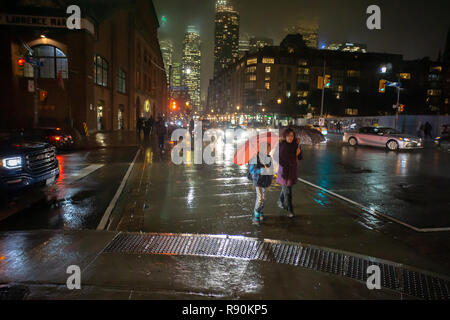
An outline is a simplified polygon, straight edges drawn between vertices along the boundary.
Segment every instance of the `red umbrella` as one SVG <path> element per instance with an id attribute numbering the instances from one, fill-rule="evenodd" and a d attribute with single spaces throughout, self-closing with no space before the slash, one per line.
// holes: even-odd
<path id="1" fill-rule="evenodd" d="M 266 132 L 251 137 L 237 149 L 236 153 L 235 153 L 233 162 L 238 165 L 245 165 L 259 152 L 259 148 L 260 144 L 266 143 L 270 143 L 271 151 L 275 147 L 279 140 L 279 136 L 272 132 Z"/>

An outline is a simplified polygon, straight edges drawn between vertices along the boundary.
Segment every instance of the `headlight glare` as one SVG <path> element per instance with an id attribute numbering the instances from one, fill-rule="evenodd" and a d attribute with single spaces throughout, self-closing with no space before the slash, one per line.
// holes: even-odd
<path id="1" fill-rule="evenodd" d="M 21 168 L 22 166 L 22 161 L 21 157 L 13 157 L 9 158 L 6 158 L 2 159 L 2 166 L 8 169 L 14 169 Z"/>

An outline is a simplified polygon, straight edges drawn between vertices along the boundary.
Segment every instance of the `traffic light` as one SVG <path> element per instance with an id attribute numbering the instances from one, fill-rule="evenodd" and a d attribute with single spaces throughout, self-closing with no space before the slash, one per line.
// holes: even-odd
<path id="1" fill-rule="evenodd" d="M 22 57 L 20 57 L 17 61 L 18 66 L 22 68 L 24 67 L 26 60 Z"/>
<path id="2" fill-rule="evenodd" d="M 325 79 L 324 82 L 325 88 L 330 88 L 331 86 L 331 76 L 329 75 L 325 75 Z"/>
<path id="3" fill-rule="evenodd" d="M 387 81 L 385 80 L 380 80 L 379 83 L 379 92 L 381 93 L 385 93 L 386 91 L 386 85 Z"/>
<path id="4" fill-rule="evenodd" d="M 42 90 L 40 90 L 39 93 L 40 102 L 45 102 L 47 99 L 48 95 L 48 91 Z"/>
<path id="5" fill-rule="evenodd" d="M 405 106 L 406 105 L 400 104 L 399 112 L 400 110 L 400 112 L 404 112 Z"/>
<path id="6" fill-rule="evenodd" d="M 172 100 L 171 103 L 171 108 L 174 112 L 177 108 L 177 104 L 175 100 Z"/>
<path id="7" fill-rule="evenodd" d="M 317 84 L 317 88 L 319 89 L 323 89 L 323 85 L 324 81 L 322 76 L 318 76 Z"/>

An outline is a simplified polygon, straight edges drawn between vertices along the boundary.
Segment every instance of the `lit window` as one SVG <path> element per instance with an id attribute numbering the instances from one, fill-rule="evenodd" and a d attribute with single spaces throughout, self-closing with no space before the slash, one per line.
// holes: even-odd
<path id="1" fill-rule="evenodd" d="M 430 68 L 430 72 L 442 72 L 442 66 L 435 66 Z"/>
<path id="2" fill-rule="evenodd" d="M 400 73 L 400 78 L 403 79 L 407 80 L 411 79 L 411 74 L 409 73 Z"/>
<path id="3" fill-rule="evenodd" d="M 265 64 L 274 64 L 274 58 L 263 58 L 262 63 Z"/>
<path id="4" fill-rule="evenodd" d="M 270 79 L 270 75 L 266 75 L 265 77 L 265 81 L 270 81 L 271 77 Z"/>
<path id="5" fill-rule="evenodd" d="M 308 64 L 309 63 L 305 60 L 299 60 L 298 63 L 298 65 L 303 66 L 307 66 Z"/>
<path id="6" fill-rule="evenodd" d="M 256 81 L 256 75 L 250 75 L 249 78 L 250 81 Z"/>
<path id="7" fill-rule="evenodd" d="M 429 97 L 430 96 L 440 96 L 442 91 L 440 90 L 434 89 L 430 89 L 427 92 Z"/>
<path id="8" fill-rule="evenodd" d="M 257 58 L 251 58 L 247 60 L 247 65 L 257 64 Z"/>
<path id="9" fill-rule="evenodd" d="M 97 84 L 101 86 L 107 87 L 108 83 L 108 62 L 102 57 L 98 55 L 94 57 L 94 83 Z"/>
<path id="10" fill-rule="evenodd" d="M 343 85 L 338 85 L 337 88 L 338 93 L 339 92 L 343 92 L 344 90 Z"/>
<path id="11" fill-rule="evenodd" d="M 358 115 L 358 109 L 350 108 L 346 108 L 345 110 L 345 114 L 348 115 Z"/>
<path id="12" fill-rule="evenodd" d="M 268 82 L 265 83 L 265 88 L 266 90 L 270 90 L 270 83 Z"/>
<path id="13" fill-rule="evenodd" d="M 271 71 L 271 67 L 270 66 L 266 66 L 265 68 L 265 72 L 268 73 L 272 72 Z"/>
<path id="14" fill-rule="evenodd" d="M 39 78 L 56 78 L 60 72 L 63 79 L 68 79 L 68 60 L 65 54 L 59 49 L 53 46 L 47 45 L 36 45 L 38 46 L 32 47 L 33 51 L 33 58 L 38 60 L 44 64 L 39 68 Z M 29 64 L 25 62 L 24 71 L 24 77 L 33 77 L 34 75 L 33 67 Z"/>
<path id="15" fill-rule="evenodd" d="M 360 77 L 360 71 L 354 70 L 347 70 L 347 76 L 350 77 L 356 77 L 356 78 Z"/>
<path id="16" fill-rule="evenodd" d="M 246 72 L 248 73 L 252 73 L 256 72 L 256 66 L 250 66 L 252 67 L 247 67 Z"/>
<path id="17" fill-rule="evenodd" d="M 300 67 L 301 68 L 298 68 L 297 72 L 299 73 L 297 74 L 304 75 L 308 75 L 310 70 L 309 68 L 304 68 Z"/>

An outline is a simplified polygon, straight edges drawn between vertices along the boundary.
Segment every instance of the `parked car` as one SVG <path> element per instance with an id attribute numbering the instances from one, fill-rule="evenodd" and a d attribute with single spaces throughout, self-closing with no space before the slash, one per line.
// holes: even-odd
<path id="1" fill-rule="evenodd" d="M 351 132 L 345 132 L 342 140 L 352 146 L 361 145 L 366 145 L 371 146 L 384 147 L 390 150 L 423 148 L 423 142 L 421 138 L 418 138 L 411 135 L 403 134 L 394 129 L 385 127 L 363 127 L 358 130 Z"/>
<path id="2" fill-rule="evenodd" d="M 29 142 L 19 134 L 6 132 L 7 133 L 0 133 L 0 189 L 3 191 L 15 191 L 28 186 L 39 184 L 52 184 L 60 173 L 58 159 L 57 161 L 55 147 L 47 143 Z"/>
<path id="3" fill-rule="evenodd" d="M 23 129 L 23 134 L 24 138 L 30 141 L 43 142 L 49 143 L 55 147 L 58 151 L 69 150 L 73 149 L 74 145 L 74 141 L 71 135 L 62 129 L 58 127 L 39 127 L 37 128 Z"/>

